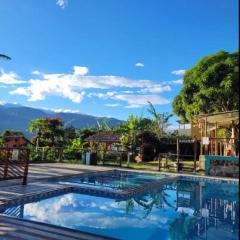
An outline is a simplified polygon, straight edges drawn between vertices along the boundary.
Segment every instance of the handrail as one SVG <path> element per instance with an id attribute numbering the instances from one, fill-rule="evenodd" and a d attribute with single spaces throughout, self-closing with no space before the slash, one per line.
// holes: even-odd
<path id="1" fill-rule="evenodd" d="M 3 180 L 19 179 L 23 179 L 22 185 L 26 185 L 27 183 L 28 168 L 29 162 L 29 158 L 30 150 L 27 148 L 7 148 L 1 147 L 0 150 L 0 181 Z"/>

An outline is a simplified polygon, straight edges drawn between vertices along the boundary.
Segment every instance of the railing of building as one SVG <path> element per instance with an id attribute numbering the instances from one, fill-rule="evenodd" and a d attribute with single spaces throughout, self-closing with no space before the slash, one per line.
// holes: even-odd
<path id="1" fill-rule="evenodd" d="M 209 138 L 209 143 L 207 144 L 203 144 L 203 141 L 201 141 L 201 150 L 200 154 L 202 155 L 206 155 L 225 156 L 238 156 L 239 158 L 239 139 L 235 138 Z"/>
<path id="2" fill-rule="evenodd" d="M 0 181 L 3 180 L 19 179 L 23 179 L 23 185 L 27 184 L 28 167 L 29 161 L 29 149 L 25 148 L 0 148 Z"/>

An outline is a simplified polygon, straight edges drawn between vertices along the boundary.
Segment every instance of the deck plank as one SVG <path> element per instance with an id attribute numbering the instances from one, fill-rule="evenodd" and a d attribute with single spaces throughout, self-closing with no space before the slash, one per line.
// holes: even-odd
<path id="1" fill-rule="evenodd" d="M 23 239 L 28 240 L 26 239 L 37 240 L 114 240 L 114 238 L 105 237 L 76 230 L 70 229 L 64 227 L 60 227 L 43 223 L 34 222 L 32 221 L 19 219 L 0 215 L 0 239 L 3 240 L 7 239 L 8 240 Z"/>

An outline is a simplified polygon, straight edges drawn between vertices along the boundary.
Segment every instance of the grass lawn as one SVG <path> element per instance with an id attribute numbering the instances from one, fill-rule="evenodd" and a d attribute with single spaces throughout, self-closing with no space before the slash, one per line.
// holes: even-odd
<path id="1" fill-rule="evenodd" d="M 158 161 L 152 161 L 148 162 L 140 162 L 142 163 L 131 162 L 129 166 L 127 166 L 127 162 L 123 162 L 121 163 L 121 167 L 126 168 L 142 170 L 158 170 Z M 120 166 L 118 162 L 112 161 L 108 161 L 104 163 L 106 164 L 104 165 L 115 166 Z M 67 160 L 63 160 L 64 163 L 81 163 L 81 160 L 78 160 L 71 159 Z M 195 161 L 191 160 L 186 160 L 185 159 L 184 164 L 189 165 L 193 165 Z M 173 169 L 165 169 L 161 168 L 161 171 L 168 171 L 177 172 Z M 103 165 L 102 161 L 100 161 L 99 160 L 98 165 Z M 169 159 L 168 163 L 177 163 L 174 161 L 170 161 Z M 188 170 L 184 170 L 187 172 L 192 172 L 192 170 L 190 169 Z M 197 160 L 197 164 L 198 166 L 198 162 Z M 164 162 L 166 161 L 161 161 Z"/>

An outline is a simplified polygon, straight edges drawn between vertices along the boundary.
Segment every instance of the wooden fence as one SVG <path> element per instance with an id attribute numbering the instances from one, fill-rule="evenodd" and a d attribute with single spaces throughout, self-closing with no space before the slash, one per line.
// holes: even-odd
<path id="1" fill-rule="evenodd" d="M 23 148 L 0 148 L 0 181 L 3 180 L 19 179 L 23 179 L 23 185 L 27 184 L 28 167 L 29 161 L 29 149 Z"/>

